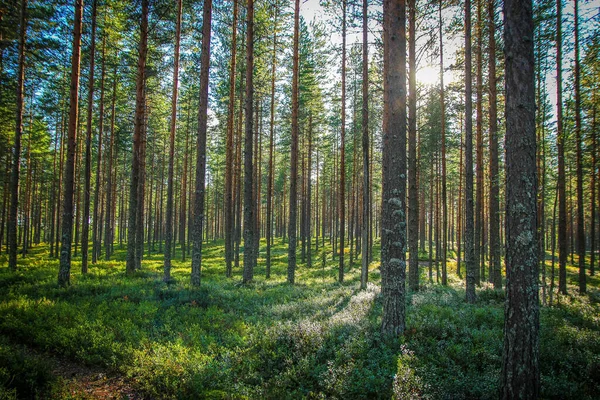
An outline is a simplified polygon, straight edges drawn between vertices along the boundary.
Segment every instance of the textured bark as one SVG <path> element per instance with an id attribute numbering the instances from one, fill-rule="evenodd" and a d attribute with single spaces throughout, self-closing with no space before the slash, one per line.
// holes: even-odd
<path id="1" fill-rule="evenodd" d="M 12 164 L 10 186 L 10 206 L 8 216 L 8 237 L 9 269 L 14 272 L 17 268 L 17 220 L 19 185 L 20 162 L 21 156 L 21 140 L 23 133 L 24 90 L 25 72 L 25 53 L 27 26 L 27 0 L 21 0 L 20 30 L 19 41 L 18 72 L 16 94 L 16 102 L 15 135 L 14 148 L 12 158 Z"/>
<path id="2" fill-rule="evenodd" d="M 490 36 L 489 39 L 489 53 L 488 58 L 489 66 L 488 77 L 489 91 L 489 174 L 490 183 L 489 206 L 489 232 L 490 262 L 492 274 L 490 278 L 495 288 L 502 289 L 501 260 L 501 253 L 499 231 L 499 192 L 500 184 L 498 152 L 497 102 L 496 51 L 495 30 L 496 32 L 495 15 L 495 0 L 488 0 L 488 20 Z"/>
<path id="3" fill-rule="evenodd" d="M 236 92 L 235 88 L 236 60 L 238 4 L 238 0 L 233 0 L 233 14 L 232 31 L 231 54 L 229 82 L 229 98 L 227 128 L 226 148 L 225 195 L 225 246 L 226 276 L 231 278 L 234 246 L 234 216 L 233 212 L 234 206 L 233 188 L 234 182 L 233 172 L 234 150 L 233 144 L 234 128 L 235 100 L 235 96 Z"/>
<path id="4" fill-rule="evenodd" d="M 275 28 L 273 32 L 273 46 L 271 66 L 271 86 L 270 109 L 270 121 L 269 144 L 269 164 L 267 192 L 267 208 L 266 212 L 267 216 L 266 245 L 266 278 L 270 278 L 271 266 L 271 252 L 273 228 L 273 207 L 272 203 L 274 178 L 274 139 L 275 117 L 275 92 L 276 72 L 277 56 L 276 58 L 277 44 L 278 14 L 278 5 L 276 2 L 274 13 L 274 24 Z"/>
<path id="5" fill-rule="evenodd" d="M 559 292 L 563 294 L 567 294 L 566 275 L 566 266 L 568 250 L 567 243 L 567 223 L 565 181 L 566 182 L 564 151 L 564 147 L 565 139 L 563 129 L 562 78 L 562 0 L 557 0 L 557 26 L 556 30 L 557 50 L 557 143 L 558 177 L 557 181 L 558 189 L 558 201 L 559 205 L 558 232 L 559 262 Z"/>
<path id="6" fill-rule="evenodd" d="M 253 127 L 254 105 L 254 93 L 253 80 L 254 58 L 254 0 L 248 0 L 247 7 L 246 50 L 246 76 L 245 121 L 244 160 L 244 256 L 243 282 L 246 283 L 252 281 L 254 272 L 255 246 L 255 208 L 253 188 L 254 184 L 253 151 Z"/>
<path id="7" fill-rule="evenodd" d="M 442 255 L 442 284 L 447 285 L 447 253 L 448 231 L 448 218 L 447 195 L 447 182 L 446 159 L 446 105 L 445 100 L 444 75 L 444 68 L 443 57 L 444 53 L 443 44 L 443 31 L 442 8 L 442 2 L 440 1 L 439 15 L 440 43 L 440 91 L 441 113 L 441 181 L 442 225 L 441 251 Z"/>
<path id="8" fill-rule="evenodd" d="M 64 178 L 63 205 L 61 235 L 60 263 L 58 277 L 58 282 L 59 286 L 66 286 L 70 284 L 71 251 L 73 224 L 73 201 L 74 185 L 75 155 L 76 140 L 78 120 L 78 100 L 80 69 L 80 59 L 82 24 L 83 0 L 75 0 L 75 10 L 71 64 L 70 103 L 68 128 L 67 149 Z"/>
<path id="9" fill-rule="evenodd" d="M 595 193 L 597 189 L 596 187 L 598 182 L 596 175 L 597 163 L 597 151 L 598 153 L 597 141 L 596 108 L 594 107 L 592 114 L 592 131 L 591 135 L 592 139 L 592 162 L 591 167 L 592 174 L 590 186 L 590 208 L 591 212 L 590 221 L 590 270 L 589 272 L 590 276 L 594 276 L 595 272 L 596 254 L 595 255 L 596 247 L 596 198 Z M 594 96 L 593 95 L 595 101 L 595 94 Z"/>
<path id="10" fill-rule="evenodd" d="M 407 120 L 406 109 L 406 10 L 404 1 L 384 0 L 383 6 L 384 46 L 384 102 L 382 178 L 381 247 L 381 281 L 383 300 L 382 334 L 396 336 L 403 334 L 405 327 L 406 214 L 406 124 Z"/>
<path id="11" fill-rule="evenodd" d="M 339 253 L 338 279 L 340 283 L 344 281 L 344 259 L 345 237 L 345 222 L 346 217 L 345 202 L 345 137 L 346 111 L 346 105 L 345 101 L 346 93 L 346 16 L 347 0 L 342 0 L 342 58 L 341 81 L 341 121 L 340 140 L 339 191 L 339 218 L 340 222 L 339 239 L 340 246 Z"/>
<path id="12" fill-rule="evenodd" d="M 113 221 L 115 212 L 115 207 L 113 207 L 113 198 L 113 185 L 116 187 L 116 172 L 115 175 L 115 183 L 113 184 L 113 167 L 114 153 L 115 137 L 116 101 L 117 77 L 117 68 L 115 67 L 113 78 L 112 96 L 111 105 L 111 118 L 110 139 L 108 151 L 106 155 L 107 159 L 106 192 L 106 208 L 105 227 L 104 231 L 105 237 L 105 260 L 110 260 L 114 239 Z"/>
<path id="13" fill-rule="evenodd" d="M 534 48 L 533 44 L 534 30 L 532 0 L 506 0 L 504 4 L 505 31 L 506 127 L 506 266 L 507 272 L 502 379 L 502 399 L 536 399 L 539 395 L 540 380 L 539 367 L 539 307 L 538 290 L 537 197 L 536 157 Z"/>
<path id="14" fill-rule="evenodd" d="M 287 282 L 291 284 L 295 284 L 296 254 L 297 241 L 296 236 L 297 204 L 297 179 L 298 149 L 298 133 L 299 129 L 298 122 L 298 114 L 299 104 L 298 100 L 299 84 L 299 32 L 300 0 L 295 0 L 293 50 L 292 100 L 292 114 L 290 166 L 289 216 L 288 233 L 289 240 L 288 245 L 288 257 Z"/>
<path id="15" fill-rule="evenodd" d="M 418 219 L 419 213 L 417 179 L 416 131 L 417 127 L 416 98 L 416 0 L 408 0 L 409 16 L 409 87 L 408 106 L 409 110 L 408 121 L 408 142 L 409 150 L 408 159 L 408 177 L 409 181 L 408 190 L 408 236 L 409 258 L 409 272 L 408 277 L 410 290 L 414 291 L 418 290 L 419 286 L 418 249 L 418 239 L 419 223 Z"/>
<path id="16" fill-rule="evenodd" d="M 583 177 L 582 147 L 581 108 L 580 71 L 580 56 L 579 33 L 579 0 L 574 0 L 574 28 L 575 50 L 574 76 L 575 90 L 575 123 L 576 145 L 577 203 L 577 246 L 579 273 L 579 293 L 586 293 L 585 255 L 586 245 L 585 239 L 584 224 Z"/>
<path id="17" fill-rule="evenodd" d="M 86 126 L 85 156 L 84 177 L 84 198 L 83 203 L 82 240 L 81 246 L 82 258 L 81 268 L 84 275 L 88 270 L 88 251 L 89 229 L 91 190 L 91 153 L 92 127 L 94 95 L 94 91 L 95 51 L 96 26 L 97 6 L 97 0 L 92 0 L 92 7 L 91 33 L 90 56 L 90 62 L 88 84 L 88 100 Z"/>
<path id="18" fill-rule="evenodd" d="M 363 250 L 361 255 L 362 259 L 361 280 L 361 288 L 366 289 L 368 277 L 369 257 L 369 219 L 371 203 L 369 156 L 369 106 L 368 101 L 369 97 L 368 50 L 368 0 L 363 0 L 362 9 L 362 25 L 363 36 L 362 57 L 362 144 L 363 168 L 363 183 L 362 216 L 362 234 Z M 415 175 L 416 173 L 416 157 L 415 159 Z M 417 235 L 415 235 L 415 243 L 417 239 Z"/>
<path id="19" fill-rule="evenodd" d="M 175 36 L 173 82 L 172 93 L 170 131 L 169 142 L 169 155 L 167 185 L 166 226 L 165 242 L 164 263 L 163 267 L 164 271 L 163 281 L 168 282 L 171 280 L 171 251 L 173 239 L 173 223 L 174 181 L 173 183 L 174 167 L 175 139 L 176 133 L 177 119 L 178 86 L 180 45 L 182 10 L 183 0 L 177 0 L 177 11 Z"/>
<path id="20" fill-rule="evenodd" d="M 100 206 L 101 199 L 100 194 L 100 190 L 102 186 L 103 175 L 102 170 L 103 165 L 102 160 L 103 152 L 102 148 L 103 144 L 104 128 L 104 106 L 105 86 L 106 64 L 105 50 L 106 44 L 106 38 L 104 35 L 102 43 L 102 57 L 101 72 L 100 93 L 99 108 L 98 131 L 98 146 L 96 168 L 94 192 L 94 199 L 92 239 L 92 263 L 96 263 L 100 255 L 101 249 L 102 227 L 102 209 Z M 105 170 L 104 174 L 111 170 Z"/>
<path id="21" fill-rule="evenodd" d="M 466 275 L 466 301 L 470 303 L 474 303 L 476 299 L 475 288 L 477 268 L 474 249 L 474 231 L 473 186 L 473 146 L 472 123 L 472 75 L 471 70 L 472 66 L 471 57 L 471 0 L 466 0 L 465 3 L 465 166 L 465 233 L 465 253 Z"/>
<path id="22" fill-rule="evenodd" d="M 483 178 L 483 103 L 483 74 L 482 69 L 483 65 L 482 54 L 483 25 L 482 16 L 482 4 L 483 0 L 476 0 L 477 4 L 477 23 L 476 58 L 477 62 L 476 69 L 476 191 L 475 212 L 474 235 L 474 247 L 475 281 L 478 286 L 484 278 L 483 261 L 481 255 L 482 251 L 483 227 L 483 199 L 484 195 Z"/>
<path id="23" fill-rule="evenodd" d="M 206 146 L 207 124 L 210 51 L 212 4 L 212 0 L 204 0 L 203 7 L 201 56 L 200 87 L 198 118 L 198 130 L 196 156 L 195 187 L 193 221 L 191 235 L 192 239 L 191 270 L 191 283 L 196 286 L 200 285 L 201 279 L 202 243 L 204 219 L 205 176 L 206 162 Z"/>
<path id="24" fill-rule="evenodd" d="M 142 16 L 140 28 L 140 32 L 139 53 L 137 66 L 136 89 L 136 105 L 134 121 L 133 146 L 131 177 L 129 196 L 129 203 L 127 231 L 127 248 L 126 269 L 127 275 L 135 272 L 136 264 L 137 240 L 144 240 L 137 236 L 138 230 L 138 218 L 137 218 L 139 203 L 138 194 L 141 183 L 140 170 L 141 172 L 141 152 L 143 131 L 144 127 L 145 93 L 145 71 L 147 51 L 148 25 L 148 4 L 149 0 L 142 0 Z"/>

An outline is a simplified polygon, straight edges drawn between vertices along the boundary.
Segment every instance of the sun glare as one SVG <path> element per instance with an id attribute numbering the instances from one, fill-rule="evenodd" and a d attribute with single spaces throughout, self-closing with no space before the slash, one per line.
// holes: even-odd
<path id="1" fill-rule="evenodd" d="M 424 85 L 428 85 L 429 86 L 438 83 L 439 79 L 439 70 L 431 66 L 427 66 L 421 68 L 417 70 L 416 77 L 418 82 Z"/>

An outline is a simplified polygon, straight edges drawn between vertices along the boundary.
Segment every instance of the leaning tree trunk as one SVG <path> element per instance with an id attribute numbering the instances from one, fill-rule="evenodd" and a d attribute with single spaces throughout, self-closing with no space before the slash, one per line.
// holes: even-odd
<path id="1" fill-rule="evenodd" d="M 381 243 L 381 280 L 383 303 L 382 334 L 386 335 L 399 336 L 405 331 L 405 293 L 406 245 L 406 130 L 406 12 L 404 1 L 384 0 L 383 7 L 384 29 L 384 117 L 382 167 L 383 171 L 382 184 Z"/>
<path id="2" fill-rule="evenodd" d="M 502 399 L 536 399 L 539 395 L 540 380 L 539 367 L 539 310 L 538 287 L 537 202 L 536 154 L 534 49 L 533 45 L 534 29 L 532 0 L 504 0 L 505 27 L 506 131 L 505 147 L 506 151 L 506 264 L 507 274 L 502 377 Z"/>
<path id="3" fill-rule="evenodd" d="M 66 286 L 70 284 L 71 251 L 73 224 L 73 200 L 74 186 L 75 154 L 78 117 L 78 100 L 80 69 L 80 57 L 82 25 L 83 0 L 75 0 L 75 11 L 71 67 L 70 105 L 68 130 L 67 149 L 64 178 L 63 207 L 60 260 L 58 279 L 59 286 Z"/>

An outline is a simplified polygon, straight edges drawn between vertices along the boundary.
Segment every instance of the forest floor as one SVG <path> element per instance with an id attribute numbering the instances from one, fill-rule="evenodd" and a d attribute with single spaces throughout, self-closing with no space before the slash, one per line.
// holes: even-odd
<path id="1" fill-rule="evenodd" d="M 56 284 L 58 261 L 49 258 L 46 246 L 35 247 L 27 258 L 19 258 L 19 270 L 13 274 L 6 269 L 6 255 L 0 255 L 0 398 L 68 398 L 79 399 L 114 398 L 136 399 L 147 398 L 439 398 L 498 398 L 503 338 L 504 293 L 484 283 L 478 290 L 477 304 L 464 303 L 464 282 L 455 274 L 456 264 L 448 261 L 449 285 L 445 287 L 428 281 L 427 263 L 421 263 L 421 291 L 407 296 L 407 331 L 399 340 L 388 341 L 380 337 L 381 309 L 378 262 L 371 263 L 368 290 L 359 291 L 360 259 L 346 269 L 345 283 L 337 283 L 337 260 L 331 259 L 331 248 L 327 246 L 314 253 L 312 268 L 300 261 L 294 287 L 285 283 L 287 246 L 278 239 L 273 250 L 272 278 L 265 280 L 264 240 L 253 284 L 240 284 L 241 269 L 234 269 L 234 278 L 224 277 L 223 242 L 207 244 L 203 254 L 202 285 L 194 289 L 189 283 L 190 258 L 182 262 L 179 248 L 174 261 L 173 283 L 162 282 L 162 254 L 154 253 L 144 258 L 142 270 L 131 277 L 124 276 L 124 250 L 117 249 L 114 260 L 97 262 L 85 276 L 80 273 L 80 258 L 74 257 L 71 287 L 59 289 Z M 541 311 L 540 363 L 543 398 L 600 399 L 600 276 L 588 277 L 588 295 L 577 295 L 577 268 L 568 266 L 569 295 L 556 298 L 552 307 L 544 306 Z"/>

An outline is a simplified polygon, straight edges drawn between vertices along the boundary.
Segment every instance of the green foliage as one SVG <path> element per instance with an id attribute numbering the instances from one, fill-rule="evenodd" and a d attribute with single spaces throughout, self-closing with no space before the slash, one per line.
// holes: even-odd
<path id="1" fill-rule="evenodd" d="M 97 263 L 86 277 L 74 272 L 72 287 L 62 289 L 55 285 L 56 260 L 48 259 L 42 247 L 32 249 L 33 256 L 22 263 L 16 274 L 0 268 L 0 398 L 31 397 L 43 393 L 58 399 L 60 384 L 38 351 L 64 356 L 78 363 L 98 366 L 125 377 L 139 393 L 152 398 L 397 398 L 497 398 L 503 341 L 504 293 L 490 288 L 479 289 L 477 305 L 465 304 L 463 282 L 450 273 L 449 288 L 427 283 L 408 297 L 407 331 L 398 343 L 384 340 L 380 337 L 381 309 L 378 263 L 372 263 L 368 290 L 358 290 L 359 267 L 347 267 L 348 281 L 342 285 L 335 282 L 338 261 L 331 257 L 331 247 L 322 248 L 326 266 L 299 267 L 297 286 L 285 284 L 286 246 L 277 239 L 273 253 L 272 279 L 264 280 L 264 263 L 259 259 L 256 282 L 246 287 L 224 277 L 222 242 L 206 245 L 203 261 L 203 283 L 199 289 L 189 286 L 189 262 L 174 261 L 172 284 L 161 282 L 162 254 L 145 258 L 142 271 L 132 277 L 125 277 L 121 251 L 115 254 L 117 261 Z M 600 319 L 599 304 L 588 297 L 561 297 L 559 306 L 542 308 L 540 360 L 543 398 L 597 399 L 600 389 Z M 569 273 L 576 277 L 577 268 L 569 268 Z"/>

